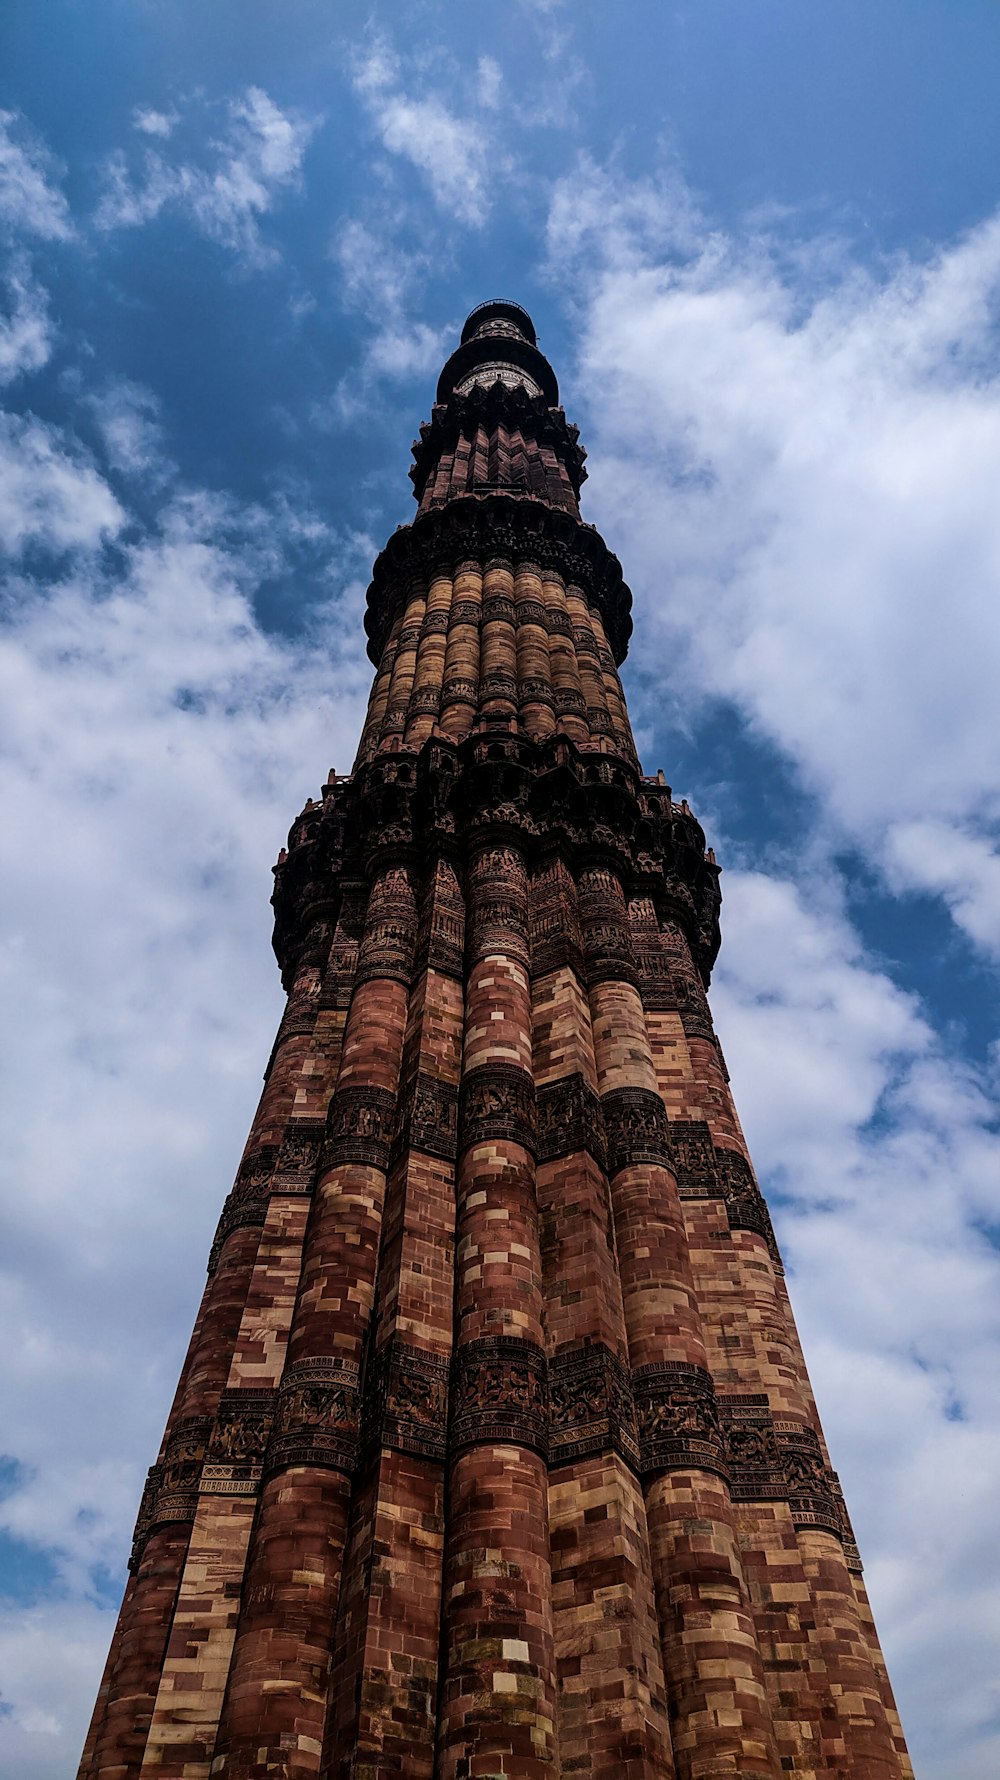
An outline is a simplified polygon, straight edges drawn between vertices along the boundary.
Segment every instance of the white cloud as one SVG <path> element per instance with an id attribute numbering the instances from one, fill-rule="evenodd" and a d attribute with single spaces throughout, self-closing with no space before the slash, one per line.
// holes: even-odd
<path id="1" fill-rule="evenodd" d="M 226 132 L 207 144 L 206 153 L 215 164 L 206 166 L 190 160 L 169 159 L 158 149 L 147 149 L 139 176 L 134 176 L 124 152 L 119 151 L 107 164 L 105 190 L 94 221 L 104 231 L 146 225 L 169 206 L 185 212 L 204 235 L 239 254 L 250 263 L 265 264 L 277 257 L 274 249 L 265 243 L 260 233 L 260 220 L 273 209 L 282 196 L 299 185 L 306 147 L 320 120 L 281 110 L 262 88 L 250 86 L 240 97 L 228 102 Z"/>
<path id="2" fill-rule="evenodd" d="M 56 170 L 47 150 L 29 134 L 22 120 L 14 113 L 0 110 L 0 224 L 13 232 L 50 240 L 69 240 L 74 233 L 65 196 L 52 182 L 51 177 Z"/>
<path id="3" fill-rule="evenodd" d="M 244 1141 L 281 998 L 269 942 L 270 864 L 300 804 L 333 765 L 350 765 L 371 671 L 363 653 L 360 582 L 342 578 L 371 559 L 367 541 L 340 538 L 287 500 L 259 510 L 192 493 L 174 498 L 155 527 L 138 534 L 131 519 L 114 574 L 98 572 L 84 552 L 49 586 L 12 585 L 0 645 L 0 881 L 3 887 L 2 1002 L 19 1013 L 0 1035 L 6 1219 L 0 1298 L 10 1349 L 3 1379 L 3 1447 L 21 1467 L 0 1505 L 0 1526 L 46 1553 L 57 1574 L 56 1596 L 29 1609 L 6 1603 L 0 1625 L 5 1714 L 0 1711 L 0 1768 L 32 1780 L 57 1780 L 78 1753 L 115 1614 L 93 1603 L 95 1573 L 119 1570 L 143 1475 L 174 1385 L 212 1231 Z M 296 644 L 262 631 L 249 601 L 262 575 L 274 573 L 286 546 L 314 549 L 314 579 L 329 586 L 329 606 Z M 40 474 L 59 463 L 93 505 L 99 480 L 67 439 L 46 431 Z M 93 521 L 63 525 L 63 541 L 89 544 L 99 530 Z"/>
<path id="4" fill-rule="evenodd" d="M 33 416 L 22 417 L 0 413 L 0 547 L 15 556 L 34 543 L 52 550 L 94 549 L 120 529 L 124 516 L 113 494 L 79 446 Z"/>
<path id="5" fill-rule="evenodd" d="M 160 112 L 155 109 L 138 107 L 134 110 L 132 119 L 134 128 L 143 134 L 163 139 L 170 136 L 178 120 L 178 114 Z"/>
<path id="6" fill-rule="evenodd" d="M 108 460 L 112 467 L 128 475 L 163 481 L 172 468 L 164 452 L 163 430 L 159 418 L 159 404 L 153 392 L 127 380 L 119 380 L 91 398 L 89 404 L 97 419 Z"/>
<path id="7" fill-rule="evenodd" d="M 2 275 L 2 282 L 7 294 L 9 312 L 0 315 L 0 385 L 4 385 L 27 373 L 40 369 L 48 360 L 51 351 L 52 337 L 47 294 L 34 278 L 26 257 L 15 254 Z"/>
<path id="8" fill-rule="evenodd" d="M 642 624 L 676 660 L 675 684 L 690 700 L 724 696 L 785 753 L 840 837 L 862 848 L 896 886 L 939 892 L 973 941 L 1000 952 L 992 899 L 996 882 L 995 826 L 1000 810 L 995 718 L 1000 668 L 1000 503 L 1000 376 L 996 324 L 1000 291 L 1000 217 L 923 263 L 902 259 L 873 273 L 827 242 L 811 253 L 764 237 L 732 238 L 702 225 L 683 186 L 633 185 L 587 166 L 556 189 L 549 221 L 553 271 L 587 265 L 580 386 L 592 394 L 590 514 L 628 544 L 628 564 Z"/>
<path id="9" fill-rule="evenodd" d="M 491 142 L 479 116 L 460 116 L 435 93 L 412 95 L 401 89 L 399 64 L 384 42 L 378 41 L 355 63 L 354 88 L 362 99 L 386 149 L 406 159 L 426 178 L 436 205 L 458 221 L 470 226 L 482 226 L 489 212 L 492 193 L 487 184 L 487 169 L 492 177 L 501 173 L 508 159 L 496 141 Z M 481 65 L 480 78 L 488 91 L 497 84 L 489 69 L 483 74 Z"/>

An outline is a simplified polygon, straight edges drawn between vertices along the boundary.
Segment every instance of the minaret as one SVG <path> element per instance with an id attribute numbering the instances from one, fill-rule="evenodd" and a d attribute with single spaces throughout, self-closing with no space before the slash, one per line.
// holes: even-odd
<path id="1" fill-rule="evenodd" d="M 276 869 L 274 942 L 288 996 L 256 1117 L 210 1256 L 208 1282 L 162 1444 L 141 1504 L 127 1589 L 80 1771 L 81 1779 L 493 1780 L 628 1776 L 628 1780 L 778 1780 L 786 1774 L 892 1780 L 911 1773 L 836 1474 L 831 1469 L 795 1329 L 772 1226 L 750 1163 L 705 994 L 719 942 L 719 870 L 688 804 L 639 768 L 618 672 L 632 627 L 620 563 L 578 512 L 585 458 L 528 315 L 514 302 L 488 302 L 470 315 L 412 455 L 417 518 L 395 532 L 375 565 L 366 618 L 375 676 L 357 761 L 298 816 Z"/>

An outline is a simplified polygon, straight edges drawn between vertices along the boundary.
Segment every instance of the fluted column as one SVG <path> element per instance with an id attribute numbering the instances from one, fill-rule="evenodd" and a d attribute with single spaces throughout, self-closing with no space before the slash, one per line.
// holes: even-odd
<path id="1" fill-rule="evenodd" d="M 534 1122 L 525 863 L 516 846 L 484 843 L 476 847 L 467 872 L 467 974 L 459 1135 L 457 1248 L 447 1533 L 443 1604 L 443 1673 L 439 1725 L 438 1780 L 502 1772 L 530 1780 L 548 1780 L 556 1757 L 550 1572 L 546 1507 L 546 1425 L 540 1252 L 534 1174 Z"/>
<path id="2" fill-rule="evenodd" d="M 325 1146 L 310 1217 L 276 1420 L 248 1565 L 239 1626 L 211 1772 L 231 1777 L 279 1775 L 288 1780 L 319 1774 L 327 1705 L 330 1655 L 357 1442 L 362 1357 L 371 1307 L 416 931 L 414 892 L 408 864 L 382 864 L 373 882 Z"/>
<path id="3" fill-rule="evenodd" d="M 483 579 L 481 567 L 474 561 L 460 563 L 455 571 L 452 602 L 449 615 L 440 712 L 440 725 L 445 734 L 457 739 L 468 733 L 474 723 L 479 695 L 480 653 L 480 627 Z"/>
<path id="4" fill-rule="evenodd" d="M 80 1780 L 133 1780 L 141 1771 L 198 1502 L 199 1480 L 219 1402 L 226 1384 L 252 1280 L 266 1210 L 268 1185 L 294 1089 L 293 1082 L 309 1052 L 312 1034 L 294 1012 L 314 1003 L 318 963 L 307 944 L 293 981 L 270 1068 L 234 1188 L 223 1215 L 202 1300 L 158 1456 L 148 1478 L 136 1533 L 134 1574 L 125 1597 L 79 1773 Z"/>
<path id="5" fill-rule="evenodd" d="M 448 1378 L 453 1326 L 456 1143 L 463 1018 L 462 948 L 463 902 L 453 863 L 440 858 L 429 874 L 421 913 L 419 955 L 404 1041 L 399 1113 L 386 1195 L 376 1294 L 377 1315 L 366 1378 L 367 1419 L 362 1432 L 362 1467 L 352 1504 L 337 1619 L 332 1690 L 323 1773 L 334 1780 L 349 1772 L 372 1780 L 403 1774 L 410 1780 L 430 1780 L 434 1767 L 441 1608 Z"/>
<path id="6" fill-rule="evenodd" d="M 549 1510 L 560 1761 L 563 1773 L 629 1774 L 636 1780 L 669 1780 L 673 1772 L 644 1499 L 637 1475 L 638 1451 L 628 1368 L 628 1351 L 606 1173 L 589 1006 L 580 975 L 582 952 L 574 880 L 564 860 L 554 855 L 535 874 L 531 883 L 533 1048 L 538 1124 L 537 1192 L 541 1229 L 546 1341 L 550 1385 Z"/>
<path id="7" fill-rule="evenodd" d="M 676 1186 L 668 1165 L 665 1112 L 660 1098 L 636 980 L 624 895 L 613 869 L 596 865 L 580 872 L 579 893 L 597 1072 L 608 1142 L 608 1162 L 624 1307 L 637 1408 L 647 1514 L 678 1780 L 709 1774 L 776 1778 L 778 1767 L 762 1668 L 728 1489 L 724 1480 L 721 1443 Z"/>

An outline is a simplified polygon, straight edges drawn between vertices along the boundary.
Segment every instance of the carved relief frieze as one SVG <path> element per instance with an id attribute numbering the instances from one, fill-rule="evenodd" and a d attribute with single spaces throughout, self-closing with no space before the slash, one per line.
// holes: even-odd
<path id="1" fill-rule="evenodd" d="M 273 1389 L 232 1389 L 223 1393 L 212 1431 L 201 1477 L 201 1494 L 253 1495 L 258 1487 L 275 1413 L 276 1393 Z"/>
<path id="2" fill-rule="evenodd" d="M 396 1096 L 388 1090 L 368 1086 L 339 1088 L 330 1103 L 320 1165 L 323 1170 L 347 1163 L 360 1163 L 386 1171 L 388 1164 L 396 1120 Z"/>
<path id="3" fill-rule="evenodd" d="M 531 1342 L 514 1336 L 475 1339 L 459 1348 L 454 1356 L 451 1383 L 452 1416 L 448 1439 L 452 1451 L 493 1441 L 510 1441 L 546 1454 L 548 1427 L 546 1370 L 544 1352 Z"/>
<path id="4" fill-rule="evenodd" d="M 606 1144 L 600 1097 L 579 1072 L 538 1089 L 536 1098 L 537 1152 L 539 1163 L 580 1151 L 587 1151 L 602 1167 L 606 1166 Z"/>
<path id="5" fill-rule="evenodd" d="M 409 1149 L 416 1149 L 452 1162 L 456 1158 L 458 1141 L 458 1090 L 456 1086 L 424 1071 L 418 1071 L 401 1092 L 397 1129 L 392 1148 L 392 1160 Z"/>
<path id="6" fill-rule="evenodd" d="M 669 1121 L 668 1132 L 673 1168 L 681 1199 L 693 1199 L 710 1197 L 719 1198 L 723 1193 L 710 1127 L 706 1121 L 673 1119 Z"/>
<path id="7" fill-rule="evenodd" d="M 640 1463 L 644 1475 L 657 1470 L 693 1467 L 726 1475 L 726 1460 L 719 1412 L 711 1376 L 705 1368 L 678 1361 L 641 1366 L 633 1371 L 632 1380 L 640 1446 Z"/>
<path id="8" fill-rule="evenodd" d="M 649 1164 L 671 1167 L 671 1151 L 666 1110 L 660 1095 L 654 1091 L 636 1088 L 624 1088 L 610 1091 L 602 1096 L 602 1110 L 607 1140 L 608 1174 L 612 1176 L 630 1165 Z"/>
<path id="9" fill-rule="evenodd" d="M 471 1145 L 504 1141 L 516 1144 L 534 1154 L 537 1147 L 534 1082 L 531 1073 L 509 1064 L 490 1063 L 469 1071 L 462 1078 L 459 1107 L 459 1142 L 462 1149 Z"/>
<path id="10" fill-rule="evenodd" d="M 393 1338 L 372 1356 L 365 1375 L 362 1442 L 365 1453 L 384 1447 L 441 1463 L 446 1459 L 450 1359 Z"/>
<path id="11" fill-rule="evenodd" d="M 271 1472 L 293 1465 L 318 1465 L 349 1472 L 353 1470 L 357 1456 L 360 1403 L 358 1366 L 336 1356 L 295 1363 L 287 1369 L 279 1389 L 277 1414 L 265 1461 L 265 1470 Z"/>
<path id="12" fill-rule="evenodd" d="M 289 1121 L 279 1149 L 271 1185 L 271 1193 L 290 1194 L 307 1194 L 311 1192 L 325 1129 L 324 1121 L 301 1119 Z"/>
<path id="13" fill-rule="evenodd" d="M 773 1260 L 780 1264 L 780 1256 L 769 1212 L 750 1165 L 745 1156 L 737 1150 L 716 1148 L 716 1163 L 722 1187 L 730 1228 L 754 1231 L 764 1238 Z"/>
<path id="14" fill-rule="evenodd" d="M 639 1444 L 630 1374 L 626 1365 L 603 1344 L 596 1344 L 556 1356 L 549 1362 L 549 1465 L 553 1467 L 596 1453 L 615 1450 L 634 1470 L 639 1466 Z"/>

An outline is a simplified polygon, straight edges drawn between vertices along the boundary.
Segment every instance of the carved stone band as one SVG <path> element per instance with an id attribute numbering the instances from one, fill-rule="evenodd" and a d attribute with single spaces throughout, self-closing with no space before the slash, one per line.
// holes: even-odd
<path id="1" fill-rule="evenodd" d="M 836 1534 L 850 1549 L 849 1555 L 859 1564 L 836 1473 L 825 1465 L 816 1432 L 798 1423 L 773 1418 L 765 1393 L 722 1394 L 718 1400 L 734 1502 L 788 1501 L 795 1526 L 818 1527 Z"/>
<path id="2" fill-rule="evenodd" d="M 278 1151 L 271 1187 L 271 1193 L 294 1194 L 311 1192 L 325 1128 L 321 1120 L 290 1120 Z"/>
<path id="3" fill-rule="evenodd" d="M 422 1070 L 404 1091 L 401 1097 L 398 1125 L 392 1149 L 393 1160 L 409 1149 L 416 1149 L 452 1162 L 456 1158 L 458 1142 L 458 1088 Z"/>
<path id="4" fill-rule="evenodd" d="M 635 1370 L 632 1379 L 639 1435 L 641 1468 L 644 1475 L 660 1470 L 695 1468 L 727 1475 L 724 1444 L 713 1382 L 707 1369 L 678 1361 L 643 1366 Z"/>
<path id="5" fill-rule="evenodd" d="M 509 1442 L 527 1446 L 546 1456 L 548 1429 L 546 1367 L 543 1351 L 531 1342 L 513 1336 L 477 1339 L 462 1346 L 455 1354 L 452 1370 L 451 1396 L 452 1412 L 449 1442 L 452 1452 L 483 1443 Z"/>
<path id="6" fill-rule="evenodd" d="M 202 1468 L 212 1428 L 211 1416 L 186 1418 L 178 1422 L 168 1437 L 162 1461 L 148 1471 L 135 1529 L 129 1567 L 133 1572 L 139 1565 L 144 1547 L 152 1533 L 160 1527 L 172 1523 L 191 1524 L 195 1519 Z"/>
<path id="7" fill-rule="evenodd" d="M 763 1238 L 774 1261 L 780 1264 L 780 1256 L 769 1212 L 749 1163 L 741 1152 L 729 1149 L 716 1148 L 716 1161 L 730 1228 L 754 1231 Z"/>
<path id="8" fill-rule="evenodd" d="M 488 1064 L 469 1071 L 463 1078 L 460 1091 L 459 1148 L 463 1149 L 474 1144 L 502 1141 L 516 1143 L 534 1155 L 537 1148 L 534 1083 L 530 1073 L 510 1064 Z"/>
<path id="9" fill-rule="evenodd" d="M 323 1170 L 347 1163 L 360 1163 L 378 1168 L 383 1171 L 387 1170 L 396 1116 L 396 1097 L 390 1091 L 374 1087 L 339 1088 L 331 1102 L 327 1122 L 327 1133 L 322 1147 L 321 1166 Z"/>
<path id="10" fill-rule="evenodd" d="M 280 1387 L 277 1414 L 265 1464 L 268 1473 L 294 1465 L 316 1465 L 351 1473 L 356 1463 L 359 1431 L 359 1368 L 352 1362 L 332 1357 L 297 1363 L 287 1369 Z"/>
<path id="11" fill-rule="evenodd" d="M 236 1389 L 223 1393 L 210 1439 L 201 1478 L 201 1493 L 217 1495 L 252 1495 L 256 1493 L 275 1413 L 276 1392 L 272 1390 Z"/>
<path id="12" fill-rule="evenodd" d="M 612 1177 L 623 1168 L 638 1164 L 671 1167 L 671 1155 L 667 1114 L 661 1095 L 651 1090 L 636 1088 L 614 1089 L 602 1096 L 602 1107 L 608 1147 L 608 1174 Z"/>
<path id="13" fill-rule="evenodd" d="M 579 1072 L 537 1090 L 537 1153 L 540 1163 L 580 1151 L 587 1151 L 603 1168 L 606 1164 L 606 1148 L 600 1098 Z"/>
<path id="14" fill-rule="evenodd" d="M 705 1198 L 721 1198 L 723 1194 L 710 1127 L 705 1120 L 670 1120 L 668 1131 L 672 1160 L 680 1197 L 684 1199 Z"/>
<path id="15" fill-rule="evenodd" d="M 364 1399 L 362 1443 L 366 1453 L 383 1447 L 443 1463 L 447 1453 L 449 1358 L 427 1352 L 394 1338 L 372 1358 L 366 1375 Z"/>
<path id="16" fill-rule="evenodd" d="M 594 1345 L 555 1357 L 549 1362 L 549 1467 L 571 1463 L 581 1458 L 611 1450 L 616 1451 L 634 1471 L 639 1465 L 639 1446 L 630 1376 L 627 1366 L 603 1344 Z"/>

